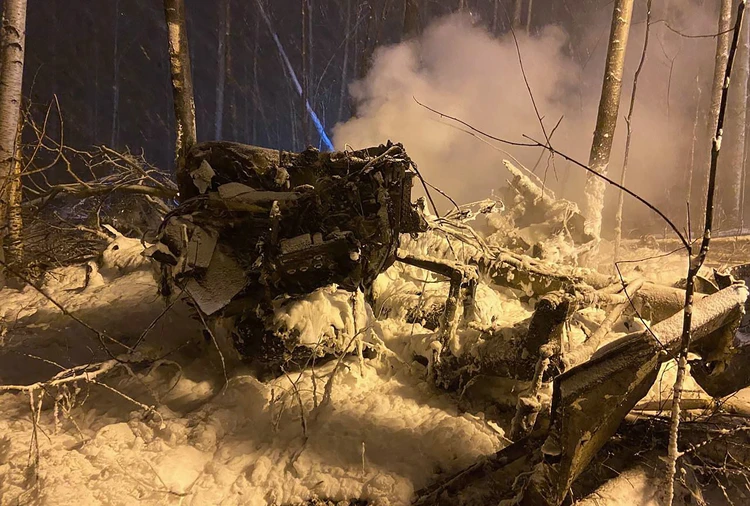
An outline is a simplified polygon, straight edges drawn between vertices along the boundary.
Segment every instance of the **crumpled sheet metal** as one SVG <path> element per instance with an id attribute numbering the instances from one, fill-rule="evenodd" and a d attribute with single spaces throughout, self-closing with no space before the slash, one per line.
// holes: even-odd
<path id="1" fill-rule="evenodd" d="M 395 261 L 400 234 L 421 232 L 427 228 L 423 218 L 411 199 L 412 181 L 416 173 L 403 147 L 397 144 L 389 144 L 358 151 L 323 153 L 311 148 L 301 153 L 292 153 L 227 142 L 210 142 L 195 145 L 185 161 L 192 180 L 179 188 L 183 200 L 179 207 L 165 217 L 155 245 L 148 250 L 151 256 L 162 264 L 166 287 L 175 285 L 186 291 L 205 315 L 237 316 L 239 321 L 255 321 L 270 310 L 273 300 L 281 295 L 303 296 L 325 286 L 336 285 L 351 291 L 367 290 L 376 277 Z"/>

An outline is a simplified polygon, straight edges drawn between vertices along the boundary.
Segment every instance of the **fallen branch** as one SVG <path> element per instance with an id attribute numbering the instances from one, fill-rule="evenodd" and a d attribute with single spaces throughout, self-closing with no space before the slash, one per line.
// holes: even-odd
<path id="1" fill-rule="evenodd" d="M 25 208 L 34 207 L 40 207 L 44 206 L 54 199 L 61 196 L 69 196 L 79 198 L 84 198 L 104 195 L 114 192 L 118 192 L 144 195 L 166 199 L 172 199 L 177 197 L 177 190 L 165 187 L 161 187 L 133 184 L 126 184 L 122 185 L 98 183 L 94 183 L 85 185 L 80 183 L 72 184 L 55 185 L 50 190 L 36 198 L 24 201 L 21 206 Z"/>
<path id="2" fill-rule="evenodd" d="M 562 359 L 566 370 L 589 359 L 600 346 L 615 324 L 619 319 L 623 313 L 631 304 L 630 299 L 619 304 L 612 309 L 602 322 L 599 328 L 591 334 L 584 344 L 572 352 L 564 355 Z M 640 290 L 643 285 L 643 280 L 636 280 L 625 288 L 629 299 L 635 295 Z"/>

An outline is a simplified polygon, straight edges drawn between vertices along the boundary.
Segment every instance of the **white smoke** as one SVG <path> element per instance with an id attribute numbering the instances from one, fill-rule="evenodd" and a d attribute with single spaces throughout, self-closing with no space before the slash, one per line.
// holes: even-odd
<path id="1" fill-rule="evenodd" d="M 504 185 L 507 177 L 501 162 L 503 158 L 514 157 L 531 170 L 538 163 L 536 172 L 552 190 L 580 201 L 585 173 L 556 157 L 553 162 L 538 148 L 517 147 L 494 143 L 491 147 L 460 131 L 467 129 L 434 114 L 419 106 L 414 100 L 461 119 L 488 134 L 523 143 L 525 134 L 541 141 L 545 140 L 521 72 L 515 39 L 509 34 L 496 38 L 464 16 L 453 15 L 434 22 L 419 39 L 378 49 L 367 77 L 349 89 L 357 107 L 357 117 L 334 127 L 334 143 L 339 150 L 347 144 L 356 148 L 383 143 L 388 139 L 402 143 L 425 177 L 461 203 L 487 197 L 493 189 Z M 684 38 L 667 29 L 664 22 L 652 23 L 650 48 L 640 83 L 634 118 L 628 186 L 660 205 L 676 204 L 674 213 L 684 212 L 684 193 L 682 185 L 690 157 L 697 85 L 702 87 L 701 103 L 708 102 L 715 39 Z M 611 11 L 602 8 L 596 17 L 582 23 L 589 28 L 573 42 L 561 27 L 549 26 L 532 36 L 516 33 L 526 76 L 548 135 L 562 116 L 563 120 L 551 140 L 556 149 L 587 163 L 599 99 Z M 629 105 L 633 74 L 640 56 L 645 30 L 645 12 L 636 11 L 630 39 L 619 121 L 609 175 L 618 179 L 622 164 L 626 128 L 623 119 Z M 709 33 L 716 28 L 713 15 L 689 0 L 667 12 L 654 12 L 654 21 L 669 19 L 669 25 L 690 33 Z M 649 215 L 632 202 L 629 206 L 631 221 Z M 616 201 L 614 189 L 608 189 L 608 202 Z M 696 149 L 708 149 L 709 143 L 698 144 Z"/>

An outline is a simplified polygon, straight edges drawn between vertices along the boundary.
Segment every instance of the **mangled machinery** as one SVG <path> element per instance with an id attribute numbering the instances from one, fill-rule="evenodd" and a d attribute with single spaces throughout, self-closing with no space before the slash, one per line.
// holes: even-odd
<path id="1" fill-rule="evenodd" d="M 190 153 L 187 163 L 193 181 L 181 185 L 182 204 L 165 218 L 159 232 L 159 242 L 149 253 L 162 264 L 166 282 L 185 291 L 207 318 L 231 320 L 235 348 L 243 357 L 259 358 L 270 368 L 287 362 L 296 349 L 295 336 L 281 338 L 272 331 L 273 302 L 281 295 L 299 296 L 334 283 L 347 291 L 366 290 L 377 276 L 394 262 L 400 234 L 425 231 L 424 221 L 411 203 L 412 178 L 416 175 L 402 147 L 398 145 L 382 146 L 367 150 L 338 153 L 321 153 L 313 149 L 296 154 L 224 142 L 199 144 Z M 319 352 L 337 351 L 323 343 Z"/>
<path id="2" fill-rule="evenodd" d="M 442 275 L 451 282 L 446 301 L 427 310 L 414 306 L 408 317 L 433 329 L 427 370 L 437 384 L 448 389 L 464 389 L 480 376 L 503 376 L 522 383 L 511 435 L 515 443 L 447 480 L 420 493 L 419 504 L 485 504 L 513 498 L 521 504 L 561 505 L 573 482 L 612 435 L 626 415 L 651 388 L 661 364 L 673 358 L 681 333 L 684 290 L 634 279 L 618 279 L 592 270 L 563 265 L 561 259 L 527 236 L 510 231 L 490 247 L 463 222 L 473 212 L 459 209 L 445 218 L 425 217 L 422 206 L 411 202 L 412 181 L 418 174 L 401 145 L 392 144 L 356 151 L 321 153 L 313 149 L 297 154 L 223 142 L 195 145 L 186 160 L 191 180 L 180 182 L 182 204 L 165 218 L 150 255 L 162 265 L 164 293 L 186 292 L 202 318 L 214 324 L 228 321 L 234 347 L 243 358 L 260 360 L 271 370 L 306 356 L 340 352 L 333 343 L 302 344 L 294 333 L 275 325 L 272 314 L 279 304 L 333 284 L 351 292 L 363 292 L 370 303 L 387 304 L 372 294 L 373 281 L 396 261 Z M 693 333 L 694 377 L 709 395 L 722 396 L 750 385 L 750 375 L 741 362 L 748 353 L 747 321 L 743 322 L 748 294 L 741 271 L 705 280 L 694 310 Z M 589 243 L 575 206 L 543 191 L 520 170 L 506 162 L 513 177 L 504 199 L 510 205 L 504 217 L 551 234 L 564 234 L 583 251 Z M 479 323 L 473 307 L 479 283 L 512 288 L 535 303 L 533 316 L 510 327 Z M 460 259 L 418 254 L 402 249 L 401 234 L 422 234 L 446 233 L 462 242 Z M 607 318 L 579 346 L 571 347 L 566 331 L 571 315 L 582 307 L 609 307 Z M 614 323 L 627 310 L 650 322 L 650 326 L 614 341 L 606 338 Z M 459 346 L 457 335 L 466 329 L 478 336 L 467 350 Z"/>

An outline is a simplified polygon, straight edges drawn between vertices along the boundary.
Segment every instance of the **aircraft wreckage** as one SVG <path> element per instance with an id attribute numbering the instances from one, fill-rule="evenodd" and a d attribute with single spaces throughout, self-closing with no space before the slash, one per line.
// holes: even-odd
<path id="1" fill-rule="evenodd" d="M 185 294 L 211 329 L 225 331 L 225 354 L 262 364 L 266 373 L 279 373 L 285 366 L 349 350 L 349 342 L 367 326 L 337 328 L 313 342 L 277 316 L 328 286 L 351 295 L 344 299 L 364 319 L 375 319 L 368 307 L 377 307 L 379 315 L 395 309 L 373 289 L 377 277 L 397 262 L 433 273 L 450 281 L 447 297 L 427 305 L 421 303 L 422 293 L 412 294 L 406 318 L 432 330 L 423 358 L 430 376 L 439 387 L 460 391 L 481 375 L 509 378 L 521 385 L 511 436 L 515 443 L 452 477 L 420 492 L 419 504 L 487 504 L 508 498 L 528 505 L 560 505 L 573 483 L 655 381 L 660 365 L 674 356 L 680 341 L 684 292 L 680 287 L 660 285 L 639 279 L 621 279 L 575 266 L 570 256 L 586 250 L 591 243 L 575 205 L 544 191 L 519 169 L 506 162 L 512 177 L 502 197 L 506 209 L 494 216 L 505 230 L 490 246 L 467 222 L 502 205 L 498 200 L 456 209 L 443 218 L 427 215 L 422 198 L 413 205 L 410 192 L 419 172 L 400 144 L 388 144 L 364 150 L 323 153 L 311 148 L 299 154 L 225 142 L 210 142 L 196 145 L 186 158 L 190 178 L 180 181 L 181 204 L 165 218 L 148 254 L 162 265 L 162 293 L 173 296 Z M 745 267 L 701 281 L 693 315 L 693 377 L 709 395 L 724 396 L 750 385 L 750 371 L 741 363 L 750 352 L 750 326 L 745 318 L 748 294 Z M 532 317 L 507 325 L 476 314 L 477 288 L 511 289 L 535 305 Z M 567 329 L 573 314 L 586 307 L 605 308 L 607 316 L 582 344 L 570 342 Z M 651 325 L 619 339 L 608 337 L 615 322 L 625 313 L 636 313 Z M 572 249 L 551 251 L 539 236 L 564 237 Z M 448 236 L 461 247 L 444 247 Z M 476 337 L 468 343 L 459 337 L 467 332 Z M 442 245 L 413 247 L 424 241 Z"/>

